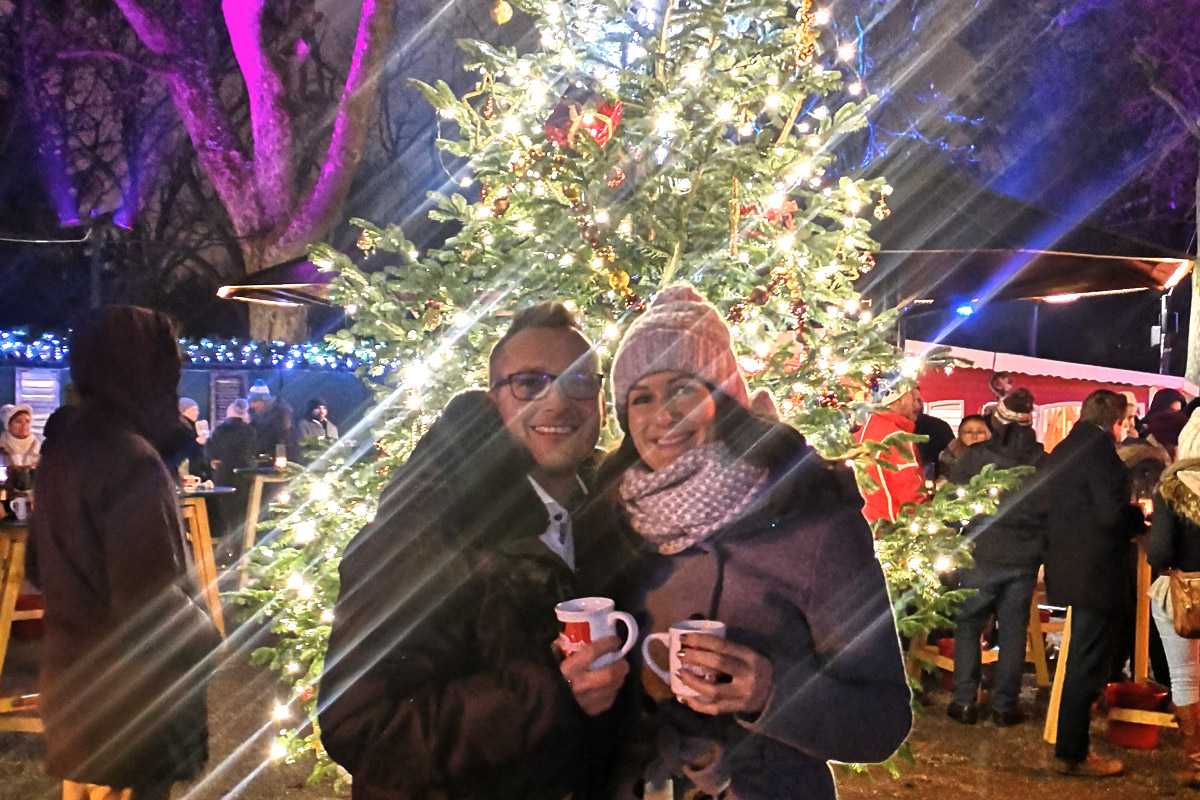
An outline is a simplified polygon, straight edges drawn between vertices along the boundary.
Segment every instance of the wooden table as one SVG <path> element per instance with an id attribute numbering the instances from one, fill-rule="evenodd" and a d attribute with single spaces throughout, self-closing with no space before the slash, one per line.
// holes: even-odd
<path id="1" fill-rule="evenodd" d="M 235 474 L 249 478 L 248 494 L 241 557 L 243 561 L 256 544 L 257 528 L 264 485 L 268 483 L 281 483 L 290 480 L 291 475 L 273 467 L 250 467 L 233 469 Z M 241 567 L 238 578 L 238 591 L 244 590 L 248 582 L 248 575 L 245 569 Z"/>
<path id="2" fill-rule="evenodd" d="M 40 609 L 17 611 L 16 605 L 24 575 L 27 529 L 25 523 L 8 518 L 0 522 L 0 676 L 2 674 L 13 622 L 41 618 L 44 612 Z M 37 716 L 38 696 L 34 695 L 0 697 L 0 731 L 13 732 L 38 733 L 43 731 L 42 720 Z"/>
<path id="3" fill-rule="evenodd" d="M 197 581 L 217 627 L 224 637 L 225 631 L 218 584 L 218 575 L 215 564 L 206 498 L 231 494 L 237 490 L 232 487 L 214 487 L 180 492 L 182 515 L 187 536 L 191 544 L 193 560 Z"/>

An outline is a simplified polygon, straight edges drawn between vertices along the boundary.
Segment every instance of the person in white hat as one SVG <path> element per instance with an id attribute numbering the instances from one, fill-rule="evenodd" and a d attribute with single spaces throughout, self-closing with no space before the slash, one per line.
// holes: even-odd
<path id="1" fill-rule="evenodd" d="M 3 453 L 4 463 L 9 469 L 18 468 L 32 469 L 36 467 L 40 458 L 41 442 L 32 430 L 32 409 L 29 405 L 21 404 L 13 407 L 6 422 L 4 431 L 0 435 L 0 449 Z"/>

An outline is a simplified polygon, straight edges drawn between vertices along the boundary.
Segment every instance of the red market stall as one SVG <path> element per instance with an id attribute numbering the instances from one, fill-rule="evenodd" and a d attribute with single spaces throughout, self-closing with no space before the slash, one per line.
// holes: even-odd
<path id="1" fill-rule="evenodd" d="M 1139 413 L 1144 412 L 1155 392 L 1163 388 L 1177 389 L 1190 397 L 1198 396 L 1198 387 L 1182 377 L 1117 369 L 964 348 L 950 347 L 950 355 L 972 362 L 971 368 L 958 367 L 950 371 L 928 370 L 918 381 L 929 413 L 945 420 L 956 430 L 963 416 L 979 412 L 983 406 L 996 400 L 988 383 L 994 372 L 1013 373 L 1016 386 L 1028 387 L 1036 399 L 1035 426 L 1039 438 L 1049 451 L 1067 433 L 1078 417 L 1078 407 L 1087 395 L 1097 389 L 1131 392 L 1139 405 Z M 905 346 L 906 353 L 919 356 L 937 345 L 910 339 Z"/>

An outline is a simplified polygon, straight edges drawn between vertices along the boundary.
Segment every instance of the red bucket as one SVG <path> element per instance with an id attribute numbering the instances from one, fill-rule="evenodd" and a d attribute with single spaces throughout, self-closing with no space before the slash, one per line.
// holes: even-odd
<path id="1" fill-rule="evenodd" d="M 41 639 L 43 632 L 43 623 L 41 619 L 19 620 L 12 624 L 12 635 L 19 639 Z M 15 611 L 40 610 L 44 609 L 42 595 L 38 594 L 18 594 L 15 606 Z"/>
<path id="2" fill-rule="evenodd" d="M 1109 683 L 1104 694 L 1109 708 L 1121 708 L 1148 711 L 1159 711 L 1168 694 L 1167 689 L 1155 684 L 1142 684 L 1127 682 Z M 1158 745 L 1159 726 L 1115 720 L 1108 720 L 1108 737 L 1113 743 L 1130 749 L 1153 749 Z"/>

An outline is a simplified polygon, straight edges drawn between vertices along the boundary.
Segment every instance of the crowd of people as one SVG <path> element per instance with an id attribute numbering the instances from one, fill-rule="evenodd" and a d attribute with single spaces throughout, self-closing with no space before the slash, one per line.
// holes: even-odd
<path id="1" fill-rule="evenodd" d="M 1091 750 L 1089 710 L 1117 662 L 1125 602 L 1132 596 L 1129 544 L 1144 526 L 1131 475 L 1116 446 L 1135 428 L 1130 398 L 1104 389 L 1090 394 L 1071 433 L 1047 454 L 1033 433 L 1034 397 L 1028 389 L 1000 383 L 995 405 L 963 419 L 956 434 L 927 419 L 917 386 L 886 378 L 857 437 L 890 464 L 863 493 L 847 465 L 820 458 L 762 395 L 748 392 L 723 316 L 689 285 L 665 289 L 627 331 L 608 374 L 568 308 L 548 302 L 517 312 L 488 359 L 488 388 L 455 396 L 383 490 L 375 517 L 347 546 L 318 700 L 321 741 L 327 753 L 351 774 L 354 798 L 834 798 L 832 763 L 886 760 L 905 739 L 912 723 L 911 694 L 884 574 L 875 556 L 872 528 L 894 522 L 938 480 L 962 485 L 987 467 L 1032 467 L 1029 476 L 1002 497 L 998 513 L 969 523 L 975 562 L 958 579 L 974 591 L 957 612 L 951 718 L 968 725 L 980 720 L 980 639 L 993 618 L 1001 651 L 989 709 L 996 725 L 1020 724 L 1026 715 L 1018 702 L 1030 605 L 1043 564 L 1049 602 L 1072 608 L 1071 637 L 1057 731 L 1056 765 L 1065 775 L 1117 775 L 1122 765 Z M 133 800 L 167 797 L 174 782 L 195 777 L 207 758 L 204 691 L 218 638 L 186 568 L 176 500 L 176 467 L 183 458 L 208 460 L 220 482 L 236 464 L 287 445 L 292 432 L 335 438 L 324 401 L 314 399 L 300 424 L 261 381 L 228 407 L 222 423 L 207 436 L 195 402 L 177 396 L 180 361 L 166 318 L 141 308 L 106 309 L 73 336 L 71 369 L 79 399 L 37 461 L 39 501 L 30 526 L 30 573 L 44 592 L 46 637 L 41 676 L 48 765 L 69 798 L 89 796 L 97 785 L 130 790 Z M 1148 553 L 1157 568 L 1200 569 L 1200 420 L 1187 421 L 1182 399 L 1152 404 L 1129 464 L 1180 460 L 1138 486 L 1158 493 Z M 1184 742 L 1200 783 L 1200 685 L 1197 645 L 1173 634 L 1162 603 L 1155 608 Z M 625 645 L 608 622 L 586 621 L 583 635 L 557 612 L 578 606 L 622 611 Z M 17 407 L 0 442 L 8 459 L 28 454 L 27 434 Z M 609 453 L 596 449 L 607 412 L 606 385 L 622 439 Z M 651 645 L 664 640 L 669 673 Z"/>
<path id="2" fill-rule="evenodd" d="M 894 468 L 871 471 L 878 487 L 867 494 L 867 516 L 882 526 L 896 521 L 906 505 L 924 502 L 931 487 L 945 482 L 963 486 L 986 467 L 1031 469 L 1018 486 L 1004 493 L 997 513 L 972 521 L 962 533 L 973 541 L 973 565 L 952 576 L 960 588 L 974 590 L 957 609 L 953 634 L 954 693 L 946 714 L 961 724 L 976 724 L 981 718 L 981 638 L 997 643 L 999 651 L 990 694 L 991 719 L 998 727 L 1023 723 L 1028 714 L 1018 705 L 1032 601 L 1042 573 L 1049 604 L 1070 609 L 1070 650 L 1066 663 L 1055 740 L 1055 767 L 1064 774 L 1105 777 L 1122 774 L 1123 763 L 1091 749 L 1089 735 L 1090 709 L 1109 682 L 1122 680 L 1133 652 L 1136 548 L 1141 546 L 1158 575 L 1150 591 L 1156 630 L 1150 652 L 1154 678 L 1168 686 L 1190 767 L 1182 780 L 1200 788 L 1200 640 L 1184 639 L 1173 630 L 1168 592 L 1168 570 L 1200 570 L 1200 416 L 1192 417 L 1199 403 L 1170 388 L 1157 391 L 1142 419 L 1132 394 L 1098 389 L 1083 400 L 1078 421 L 1048 454 L 1033 432 L 1035 399 L 1030 389 L 1015 386 L 1011 375 L 1000 373 L 991 378 L 996 400 L 961 420 L 956 435 L 937 432 L 946 424 L 926 416 L 917 387 L 886 386 L 868 423 L 858 432 L 859 442 L 893 443 L 885 458 Z M 894 436 L 903 433 L 929 436 L 924 443 Z M 1148 530 L 1144 510 L 1153 498 L 1154 513 Z"/>

